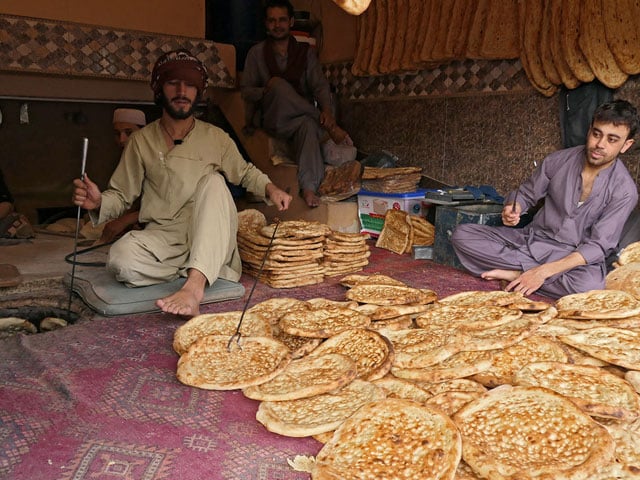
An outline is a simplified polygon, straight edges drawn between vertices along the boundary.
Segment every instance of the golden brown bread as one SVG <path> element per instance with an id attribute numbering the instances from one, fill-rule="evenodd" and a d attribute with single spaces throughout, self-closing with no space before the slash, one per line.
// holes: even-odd
<path id="1" fill-rule="evenodd" d="M 452 479 L 461 457 L 461 446 L 460 435 L 450 418 L 436 408 L 428 407 L 409 400 L 391 398 L 365 405 L 344 422 L 318 453 L 311 478 L 317 480 L 340 479 L 344 480 L 369 479 L 394 479 L 398 480 L 431 479 Z"/>
<path id="2" fill-rule="evenodd" d="M 466 405 L 452 417 L 462 434 L 463 458 L 482 478 L 501 480 L 520 478 L 547 478 L 557 480 L 587 478 L 609 462 L 614 452 L 614 442 L 607 430 L 581 411 L 566 398 L 549 390 L 535 387 L 501 387 L 492 390 Z"/>

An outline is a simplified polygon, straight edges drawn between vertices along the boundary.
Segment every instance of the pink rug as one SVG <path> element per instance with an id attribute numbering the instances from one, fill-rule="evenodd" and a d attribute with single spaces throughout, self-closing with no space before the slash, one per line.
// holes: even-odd
<path id="1" fill-rule="evenodd" d="M 174 330 L 183 322 L 170 315 L 144 314 L 132 316 L 107 318 L 99 317 L 57 331 L 30 336 L 19 335 L 0 342 L 0 477 L 13 479 L 110 480 L 117 478 L 136 480 L 242 479 L 279 480 L 309 479 L 309 475 L 291 470 L 286 460 L 299 454 L 315 455 L 322 445 L 311 438 L 288 438 L 269 432 L 254 419 L 258 402 L 247 399 L 238 391 L 225 392 L 207 391 L 185 386 L 175 379 L 177 356 L 171 348 Z M 483 281 L 455 269 L 373 248 L 367 273 L 385 273 L 416 287 L 434 289 L 440 297 L 464 290 L 488 290 L 498 288 L 497 282 Z M 272 297 L 343 299 L 345 290 L 336 277 L 316 286 L 286 290 L 274 289 L 259 283 L 253 294 L 251 305 Z M 203 313 L 242 309 L 254 279 L 243 275 L 242 281 L 247 291 L 244 299 L 204 306 Z"/>

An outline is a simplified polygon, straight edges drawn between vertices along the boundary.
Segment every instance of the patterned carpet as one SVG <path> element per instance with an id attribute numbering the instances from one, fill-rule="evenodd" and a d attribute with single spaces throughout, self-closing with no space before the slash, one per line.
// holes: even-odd
<path id="1" fill-rule="evenodd" d="M 181 321 L 171 315 L 146 314 L 111 318 L 98 317 L 57 331 L 30 336 L 21 335 L 0 341 L 0 478 L 32 480 L 36 479 L 79 480 L 120 478 L 133 480 L 190 479 L 294 480 L 308 478 L 308 474 L 292 471 L 286 460 L 300 454 L 315 455 L 322 445 L 310 438 L 289 438 L 270 433 L 254 419 L 258 402 L 247 399 L 239 391 L 225 392 L 206 391 L 184 386 L 175 379 L 177 356 L 171 348 L 173 333 Z M 498 288 L 497 282 L 486 282 L 449 267 L 373 248 L 366 273 L 385 273 L 416 287 L 433 289 L 440 297 L 463 290 L 485 290 Z M 252 296 L 251 305 L 275 296 L 288 296 L 303 299 L 318 297 L 343 300 L 345 291 L 336 277 L 316 286 L 277 291 L 259 282 Z M 241 310 L 253 284 L 252 278 L 243 275 L 242 282 L 246 288 L 245 299 L 207 305 L 203 312 Z"/>

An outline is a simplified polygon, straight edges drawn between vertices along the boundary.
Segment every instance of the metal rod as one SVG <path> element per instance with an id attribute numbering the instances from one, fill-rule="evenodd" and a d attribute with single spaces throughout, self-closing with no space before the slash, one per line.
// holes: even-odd
<path id="1" fill-rule="evenodd" d="M 262 272 L 277 231 L 279 224 L 279 219 L 275 219 L 275 227 L 264 255 L 259 270 L 255 276 L 253 284 L 244 306 L 234 334 L 230 338 L 227 345 L 227 350 L 231 351 L 231 345 L 234 339 L 238 345 L 241 337 L 240 329 L 248 306 L 260 276 Z"/>
<path id="2" fill-rule="evenodd" d="M 77 211 L 76 227 L 75 231 L 74 242 L 73 257 L 71 277 L 69 290 L 68 305 L 67 310 L 68 318 L 71 318 L 71 306 L 73 291 L 76 264 L 78 240 L 80 226 L 81 206 L 78 206 Z M 88 145 L 88 138 L 84 137 L 83 140 L 82 152 L 81 179 L 84 182 Z"/>

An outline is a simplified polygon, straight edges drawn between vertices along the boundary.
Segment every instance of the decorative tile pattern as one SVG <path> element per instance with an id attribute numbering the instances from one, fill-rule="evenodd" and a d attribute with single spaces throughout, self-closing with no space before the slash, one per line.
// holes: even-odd
<path id="1" fill-rule="evenodd" d="M 128 30 L 113 30 L 95 26 L 16 16 L 0 15 L 0 70 L 60 75 L 83 76 L 148 81 L 155 60 L 165 52 L 179 48 L 187 48 L 208 67 L 211 87 L 235 88 L 235 77 L 222 62 L 214 42 L 207 40 L 158 34 Z"/>
<path id="2" fill-rule="evenodd" d="M 339 96 L 350 100 L 381 99 L 386 97 L 397 98 L 412 98 L 442 96 L 452 96 L 466 94 L 533 91 L 519 60 L 490 61 L 486 60 L 464 60 L 451 62 L 438 67 L 400 75 L 358 77 L 351 74 L 351 63 L 340 63 L 325 66 L 325 74 Z"/>

